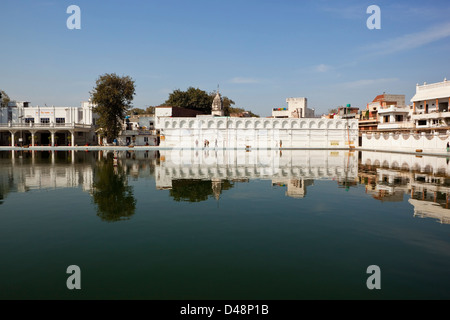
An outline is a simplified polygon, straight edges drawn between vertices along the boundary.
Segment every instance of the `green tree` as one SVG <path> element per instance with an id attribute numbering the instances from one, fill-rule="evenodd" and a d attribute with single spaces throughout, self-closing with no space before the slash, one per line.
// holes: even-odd
<path id="1" fill-rule="evenodd" d="M 259 115 L 257 115 L 250 111 L 246 110 L 243 108 L 239 108 L 229 107 L 225 114 L 227 116 L 234 113 L 239 113 L 248 112 L 251 117 L 259 117 Z M 228 111 L 228 115 L 227 113 Z"/>
<path id="2" fill-rule="evenodd" d="M 147 112 L 143 109 L 139 108 L 133 108 L 129 110 L 128 109 L 127 115 L 131 115 L 129 116 L 135 115 L 139 115 L 144 114 Z"/>
<path id="3" fill-rule="evenodd" d="M 169 106 L 176 107 L 180 107 L 195 110 L 201 111 L 205 113 L 210 113 L 214 97 L 202 90 L 198 88 L 189 87 L 186 91 L 182 91 L 179 89 L 174 90 L 164 104 Z"/>
<path id="4" fill-rule="evenodd" d="M 154 114 L 155 112 L 155 108 L 154 106 L 150 106 L 146 108 L 145 113 L 148 114 Z"/>
<path id="5" fill-rule="evenodd" d="M 134 81 L 128 76 L 119 77 L 119 76 L 113 73 L 114 74 L 105 74 L 99 77 L 96 82 L 96 86 L 91 93 L 92 102 L 96 105 L 93 111 L 97 113 L 99 117 L 97 124 L 103 129 L 104 134 L 109 142 L 112 142 L 118 135 L 121 130 L 121 126 L 128 110 L 131 108 L 131 103 L 135 94 L 135 88 Z"/>
<path id="6" fill-rule="evenodd" d="M 3 107 L 7 107 L 7 106 L 10 101 L 10 99 L 8 95 L 2 90 L 0 90 L 0 106 Z"/>

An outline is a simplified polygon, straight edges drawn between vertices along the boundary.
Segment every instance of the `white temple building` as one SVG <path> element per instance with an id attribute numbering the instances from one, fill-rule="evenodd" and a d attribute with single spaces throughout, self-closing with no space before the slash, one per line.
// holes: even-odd
<path id="1" fill-rule="evenodd" d="M 160 147 L 201 148 L 260 148 L 264 149 L 281 148 L 350 148 L 356 146 L 358 135 L 358 119 L 332 119 L 310 118 L 315 114 L 306 108 L 306 98 L 291 98 L 287 100 L 292 110 L 293 116 L 281 118 L 276 117 L 268 118 L 249 117 L 243 118 L 227 117 L 223 116 L 223 103 L 218 91 L 213 101 L 211 115 L 183 116 L 176 117 L 165 107 L 155 108 L 155 129 L 160 134 Z"/>

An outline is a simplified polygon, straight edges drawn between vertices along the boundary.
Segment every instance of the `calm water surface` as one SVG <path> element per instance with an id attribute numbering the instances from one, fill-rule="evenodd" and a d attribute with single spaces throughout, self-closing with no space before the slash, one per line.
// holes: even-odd
<path id="1" fill-rule="evenodd" d="M 447 203 L 450 190 L 450 167 L 448 159 L 384 153 L 333 151 L 297 151 L 255 150 L 250 152 L 230 150 L 162 150 L 158 151 L 111 152 L 50 151 L 38 152 L 0 152 L 0 299 L 387 299 L 450 299 L 450 210 Z M 369 290 L 366 285 L 367 267 L 375 264 L 381 269 L 381 290 Z M 68 290 L 66 268 L 75 264 L 81 268 L 81 290 Z"/>

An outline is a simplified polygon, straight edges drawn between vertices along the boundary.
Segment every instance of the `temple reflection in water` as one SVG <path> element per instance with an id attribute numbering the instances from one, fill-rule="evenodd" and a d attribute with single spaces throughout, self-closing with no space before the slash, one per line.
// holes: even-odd
<path id="1" fill-rule="evenodd" d="M 414 208 L 414 216 L 432 218 L 446 224 L 450 223 L 449 199 L 450 189 L 450 172 L 449 159 L 444 157 L 420 157 L 404 154 L 368 152 L 352 152 L 341 150 L 245 150 L 176 150 L 133 151 L 108 151 L 83 152 L 79 151 L 42 151 L 0 152 L 0 204 L 5 201 L 9 192 L 25 192 L 35 189 L 78 188 L 90 193 L 99 209 L 99 215 L 103 220 L 114 221 L 131 217 L 138 199 L 134 199 L 132 181 L 140 179 L 153 179 L 157 190 L 167 190 L 174 201 L 200 202 L 211 198 L 219 199 L 222 193 L 233 188 L 236 183 L 244 183 L 254 179 L 269 180 L 274 188 L 284 188 L 286 197 L 299 199 L 307 197 L 307 190 L 317 180 L 332 180 L 338 187 L 347 189 L 364 185 L 367 194 L 380 201 L 408 201 Z M 121 205 L 105 198 L 112 195 L 127 205 Z"/>
<path id="2" fill-rule="evenodd" d="M 305 196 L 307 186 L 312 185 L 314 180 L 335 180 L 341 186 L 356 185 L 358 177 L 358 171 L 357 158 L 355 153 L 344 151 L 310 150 L 292 150 L 280 152 L 271 150 L 259 150 L 248 152 L 243 150 L 197 151 L 185 150 L 161 151 L 159 164 L 155 168 L 156 189 L 172 189 L 174 181 L 189 179 L 199 181 L 209 180 L 213 182 L 215 197 L 218 199 L 219 181 L 244 182 L 253 179 L 271 180 L 273 186 L 286 187 L 286 195 L 295 198 L 301 198 Z"/>

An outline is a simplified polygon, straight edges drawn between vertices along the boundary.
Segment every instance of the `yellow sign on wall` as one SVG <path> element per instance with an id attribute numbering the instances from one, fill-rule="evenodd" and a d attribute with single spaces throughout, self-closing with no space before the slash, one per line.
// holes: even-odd
<path id="1" fill-rule="evenodd" d="M 331 146 L 338 146 L 339 145 L 339 141 L 332 141 L 330 142 Z"/>

